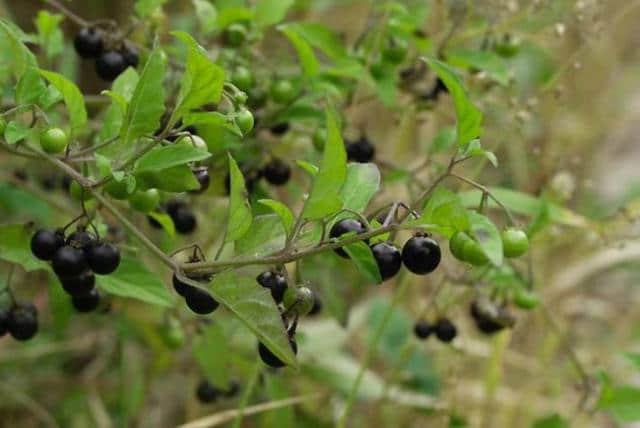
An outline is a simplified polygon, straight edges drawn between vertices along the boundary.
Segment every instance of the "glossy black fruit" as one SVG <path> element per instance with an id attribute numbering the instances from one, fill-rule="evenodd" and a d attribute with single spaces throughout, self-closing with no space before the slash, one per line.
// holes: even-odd
<path id="1" fill-rule="evenodd" d="M 506 327 L 496 321 L 491 319 L 485 315 L 480 311 L 476 302 L 473 302 L 470 307 L 470 312 L 473 319 L 475 323 L 477 328 L 482 332 L 490 335 L 502 330 Z"/>
<path id="2" fill-rule="evenodd" d="M 375 155 L 375 147 L 366 137 L 362 137 L 360 140 L 353 142 L 346 142 L 346 149 L 348 160 L 360 163 L 365 163 L 370 162 L 374 159 Z"/>
<path id="3" fill-rule="evenodd" d="M 280 368 L 285 366 L 286 364 L 283 362 L 269 350 L 266 346 L 261 343 L 259 343 L 258 349 L 260 357 L 265 364 L 271 367 L 276 368 Z M 296 341 L 290 337 L 289 342 L 294 354 L 297 354 L 297 345 Z"/>
<path id="4" fill-rule="evenodd" d="M 352 232 L 359 234 L 366 232 L 366 229 L 362 222 L 356 219 L 348 219 L 350 218 L 341 220 L 332 226 L 329 234 L 330 238 L 337 238 L 344 234 Z M 339 248 L 334 250 L 337 254 L 344 258 L 349 258 L 348 254 L 341 248 Z"/>
<path id="5" fill-rule="evenodd" d="M 285 276 L 279 273 L 271 271 L 265 271 L 260 274 L 256 279 L 259 284 L 264 287 L 270 289 L 271 294 L 273 298 L 276 303 L 281 303 L 288 286 Z"/>
<path id="6" fill-rule="evenodd" d="M 86 250 L 95 243 L 95 237 L 85 230 L 78 229 L 67 237 L 66 243 L 68 245 Z"/>
<path id="7" fill-rule="evenodd" d="M 188 307 L 194 312 L 201 315 L 209 314 L 213 312 L 218 308 L 219 304 L 211 295 L 204 290 L 194 287 L 190 287 L 185 296 L 185 300 Z"/>
<path id="8" fill-rule="evenodd" d="M 76 276 L 64 277 L 60 278 L 61 283 L 63 288 L 68 294 L 72 295 L 79 295 L 86 294 L 90 292 L 94 289 L 95 285 L 95 275 L 90 271 L 88 270 Z"/>
<path id="9" fill-rule="evenodd" d="M 32 254 L 40 260 L 51 260 L 59 248 L 64 245 L 64 236 L 62 232 L 46 229 L 39 229 L 33 236 L 30 243 Z"/>
<path id="10" fill-rule="evenodd" d="M 131 67 L 135 69 L 139 64 L 139 55 L 137 51 L 133 48 L 131 46 L 127 45 L 120 51 L 124 59 L 125 64 L 126 64 L 125 68 L 127 67 Z"/>
<path id="11" fill-rule="evenodd" d="M 266 180 L 271 184 L 278 186 L 286 184 L 289 180 L 291 176 L 291 170 L 290 166 L 278 158 L 273 158 L 269 163 L 264 166 L 263 171 L 263 175 Z"/>
<path id="12" fill-rule="evenodd" d="M 270 128 L 270 132 L 275 135 L 282 135 L 286 133 L 289 130 L 290 126 L 288 122 L 282 122 L 275 125 Z"/>
<path id="13" fill-rule="evenodd" d="M 178 208 L 174 211 L 169 213 L 174 223 L 176 231 L 181 234 L 188 234 L 194 231 L 197 225 L 197 221 L 195 216 L 189 207 L 183 206 Z"/>
<path id="14" fill-rule="evenodd" d="M 83 250 L 66 245 L 57 250 L 52 260 L 52 267 L 55 273 L 60 277 L 78 276 L 85 271 L 88 267 L 86 256 Z"/>
<path id="15" fill-rule="evenodd" d="M 177 294 L 181 296 L 186 297 L 189 292 L 196 288 L 186 283 L 179 279 L 177 275 L 174 272 L 172 279 L 172 283 L 175 290 Z M 210 281 L 211 277 L 208 275 L 195 275 L 191 274 L 186 276 L 193 281 L 201 282 L 205 283 Z"/>
<path id="16" fill-rule="evenodd" d="M 419 275 L 427 274 L 435 270 L 439 264 L 441 259 L 441 253 L 439 245 L 436 241 L 429 237 L 418 235 L 409 239 L 404 245 L 402 252 L 402 260 L 409 271 Z"/>
<path id="17" fill-rule="evenodd" d="M 122 53 L 115 51 L 108 51 L 101 54 L 96 60 L 95 66 L 96 72 L 101 79 L 110 82 L 119 76 L 127 67 L 127 63 Z"/>
<path id="18" fill-rule="evenodd" d="M 120 263 L 120 252 L 118 248 L 108 243 L 98 243 L 91 246 L 86 250 L 89 267 L 97 274 L 106 275 L 115 271 Z"/>
<path id="19" fill-rule="evenodd" d="M 26 303 L 22 304 L 18 304 L 11 309 L 8 316 L 7 325 L 7 329 L 13 338 L 20 341 L 26 341 L 33 337 L 38 332 L 38 314 L 37 309 L 32 303 Z"/>
<path id="20" fill-rule="evenodd" d="M 199 189 L 189 191 L 189 193 L 195 194 L 199 194 L 205 192 L 209 188 L 210 184 L 210 177 L 209 173 L 208 168 L 204 167 L 193 169 L 193 173 L 200 186 Z"/>
<path id="21" fill-rule="evenodd" d="M 198 385 L 196 391 L 196 396 L 200 402 L 206 404 L 214 402 L 218 397 L 218 396 L 221 391 L 209 382 L 206 380 L 202 380 Z"/>
<path id="22" fill-rule="evenodd" d="M 422 320 L 415 323 L 414 328 L 414 333 L 416 337 L 423 340 L 428 338 L 433 332 L 434 334 L 435 327 L 427 322 Z"/>
<path id="23" fill-rule="evenodd" d="M 76 35 L 74 39 L 74 46 L 76 51 L 80 57 L 88 59 L 91 58 L 96 58 L 103 52 L 103 34 L 101 30 L 94 28 L 82 28 Z"/>
<path id="24" fill-rule="evenodd" d="M 378 266 L 382 279 L 385 280 L 389 279 L 396 275 L 400 269 L 402 264 L 402 257 L 400 251 L 393 245 L 385 242 L 381 242 L 372 246 L 371 249 Z"/>
<path id="25" fill-rule="evenodd" d="M 5 309 L 0 309 L 0 337 L 4 336 L 6 334 L 8 330 L 9 316 L 9 311 Z"/>
<path id="26" fill-rule="evenodd" d="M 71 302 L 76 311 L 83 313 L 91 312 L 95 310 L 99 305 L 100 301 L 100 295 L 97 289 L 93 288 L 90 292 L 84 294 L 72 295 Z"/>
<path id="27" fill-rule="evenodd" d="M 436 323 L 434 327 L 435 332 L 436 336 L 440 341 L 448 343 L 452 341 L 456 337 L 457 333 L 457 329 L 453 323 L 449 319 L 445 318 L 440 318 Z"/>

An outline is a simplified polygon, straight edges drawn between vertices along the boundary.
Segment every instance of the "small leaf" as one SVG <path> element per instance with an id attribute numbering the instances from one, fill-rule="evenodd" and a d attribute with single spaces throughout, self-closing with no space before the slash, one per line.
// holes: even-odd
<path id="1" fill-rule="evenodd" d="M 378 284 L 382 282 L 382 280 L 377 263 L 370 248 L 366 243 L 361 241 L 342 247 L 350 257 L 358 269 L 365 277 L 369 281 Z"/>
<path id="2" fill-rule="evenodd" d="M 367 207 L 370 201 L 379 190 L 381 178 L 378 167 L 372 163 L 350 163 L 347 168 L 347 173 L 345 181 L 340 193 L 340 197 L 343 202 L 343 208 L 358 212 L 363 212 Z"/>
<path id="3" fill-rule="evenodd" d="M 169 0 L 137 0 L 134 6 L 135 11 L 140 18 L 144 18 L 151 14 L 155 9 L 165 4 Z"/>
<path id="4" fill-rule="evenodd" d="M 296 164 L 312 176 L 318 175 L 317 174 L 320 169 L 316 166 L 306 161 L 302 160 L 296 160 Z"/>
<path id="5" fill-rule="evenodd" d="M 169 192 L 181 192 L 198 189 L 200 185 L 189 166 L 185 165 L 178 165 L 166 169 L 158 170 L 149 170 L 136 173 L 135 177 L 141 188 L 155 188 L 159 190 L 163 190 Z"/>
<path id="6" fill-rule="evenodd" d="M 31 252 L 30 243 L 32 236 L 35 231 L 22 224 L 9 224 L 7 225 L 0 225 L 0 259 L 10 262 L 18 264 L 23 267 L 26 271 L 31 271 L 41 269 L 48 269 L 48 264 L 35 258 Z"/>
<path id="7" fill-rule="evenodd" d="M 630 385 L 624 385 L 620 386 L 612 386 L 607 392 L 607 396 L 599 404 L 599 408 L 610 411 L 619 422 L 627 423 L 640 421 L 640 389 Z"/>
<path id="8" fill-rule="evenodd" d="M 26 36 L 19 28 L 10 22 L 0 18 L 0 39 L 3 49 L 7 47 L 9 52 L 3 53 L 3 61 L 8 60 L 7 66 L 12 70 L 16 79 L 20 78 L 27 68 L 32 67 L 37 67 L 37 62 L 34 55 L 24 43 Z"/>
<path id="9" fill-rule="evenodd" d="M 314 77 L 319 73 L 319 63 L 311 47 L 292 27 L 286 26 L 282 26 L 278 28 L 289 40 L 295 48 L 305 76 L 309 78 Z"/>
<path id="10" fill-rule="evenodd" d="M 208 35 L 212 33 L 216 30 L 217 26 L 217 11 L 214 5 L 207 0 L 192 0 L 196 11 L 196 16 L 200 24 L 203 34 Z"/>
<path id="11" fill-rule="evenodd" d="M 236 256 L 244 255 L 256 257 L 282 249 L 284 246 L 286 236 L 280 217 L 272 214 L 256 216 L 253 220 L 249 229 L 242 238 L 235 241 L 234 246 L 234 251 Z"/>
<path id="12" fill-rule="evenodd" d="M 118 296 L 137 299 L 151 304 L 168 307 L 173 307 L 173 302 L 171 296 L 162 280 L 155 274 L 147 270 L 138 257 L 133 258 L 127 256 L 123 256 L 119 266 L 115 272 L 107 276 L 97 276 L 96 280 L 99 286 L 107 292 Z"/>
<path id="13" fill-rule="evenodd" d="M 445 152 L 452 148 L 455 144 L 457 139 L 456 131 L 456 127 L 445 127 L 435 137 L 431 146 L 431 151 L 434 153 L 440 153 Z"/>
<path id="14" fill-rule="evenodd" d="M 195 338 L 193 348 L 193 354 L 202 372 L 207 380 L 217 387 L 223 390 L 227 390 L 229 386 L 229 356 L 228 341 L 224 334 L 224 331 L 221 325 L 217 323 L 212 323 L 202 328 L 204 331 Z"/>
<path id="15" fill-rule="evenodd" d="M 260 27 L 267 27 L 281 22 L 284 18 L 289 8 L 294 4 L 294 0 L 263 0 L 258 2 L 257 1 L 254 19 L 255 24 Z"/>
<path id="16" fill-rule="evenodd" d="M 43 95 L 48 89 L 41 78 L 37 68 L 33 67 L 29 67 L 21 77 L 18 82 L 15 94 L 16 104 L 19 105 L 35 104 Z"/>
<path id="17" fill-rule="evenodd" d="M 488 159 L 494 167 L 498 167 L 498 161 L 496 156 L 492 151 L 488 151 L 481 147 L 480 140 L 476 139 L 476 140 L 471 141 L 464 152 L 463 156 L 468 157 L 484 157 Z"/>
<path id="18" fill-rule="evenodd" d="M 252 221 L 251 209 L 248 201 L 244 178 L 235 160 L 229 155 L 230 192 L 228 222 L 226 236 L 226 242 L 234 241 L 242 237 L 250 228 Z"/>
<path id="19" fill-rule="evenodd" d="M 39 44 L 43 47 L 48 59 L 50 59 L 62 53 L 64 49 L 64 41 L 62 32 L 60 28 L 60 22 L 64 19 L 63 15 L 57 14 L 51 14 L 45 10 L 39 11 L 35 21 L 38 32 Z"/>
<path id="20" fill-rule="evenodd" d="M 50 82 L 55 87 L 59 90 L 62 95 L 68 111 L 72 128 L 72 133 L 76 133 L 84 128 L 87 123 L 87 112 L 85 107 L 84 98 L 79 88 L 72 82 L 65 77 L 54 72 L 44 70 L 40 70 L 40 74 Z"/>
<path id="21" fill-rule="evenodd" d="M 27 126 L 15 121 L 10 121 L 5 128 L 4 137 L 8 144 L 14 144 L 26 138 L 31 134 L 33 130 Z"/>
<path id="22" fill-rule="evenodd" d="M 433 225 L 437 226 L 439 232 L 445 236 L 449 237 L 457 231 L 465 231 L 469 230 L 471 226 L 467 212 L 456 194 L 443 187 L 437 187 L 430 198 L 427 201 L 423 210 L 421 217 L 411 224 Z"/>
<path id="23" fill-rule="evenodd" d="M 159 223 L 170 238 L 175 238 L 175 226 L 170 216 L 164 213 L 156 212 L 149 212 L 148 215 L 152 218 Z"/>
<path id="24" fill-rule="evenodd" d="M 204 149 L 197 148 L 190 144 L 173 144 L 167 146 L 157 147 L 149 151 L 138 160 L 134 172 L 150 171 L 154 171 L 171 168 L 172 167 L 206 159 L 212 155 Z"/>
<path id="25" fill-rule="evenodd" d="M 209 289 L 214 298 L 236 315 L 268 349 L 282 361 L 291 366 L 297 367 L 295 356 L 290 346 L 281 315 L 269 291 L 263 287 L 259 286 L 254 277 L 242 276 L 233 271 L 226 271 L 215 276 L 213 281 L 210 285 Z"/>
<path id="26" fill-rule="evenodd" d="M 489 218 L 474 211 L 468 211 L 468 216 L 471 223 L 471 231 L 480 245 L 484 253 L 494 265 L 499 266 L 503 263 L 503 249 L 501 236 L 499 231 L 493 222 Z"/>
<path id="27" fill-rule="evenodd" d="M 139 80 L 139 76 L 135 68 L 129 67 L 121 74 L 115 80 L 110 91 L 102 91 L 112 99 L 112 103 L 106 110 L 99 134 L 99 141 L 105 141 L 111 139 L 119 135 L 129 103 L 132 97 Z M 99 151 L 104 154 L 117 154 L 120 149 L 117 144 L 106 146 Z"/>
<path id="28" fill-rule="evenodd" d="M 532 424 L 531 428 L 569 428 L 568 422 L 558 414 L 555 414 L 538 419 Z"/>
<path id="29" fill-rule="evenodd" d="M 205 125 L 213 128 L 215 127 L 228 130 L 234 134 L 241 137 L 242 133 L 235 121 L 223 114 L 218 112 L 195 112 L 186 114 L 182 118 L 183 126 L 196 125 L 196 126 Z"/>
<path id="30" fill-rule="evenodd" d="M 486 72 L 488 76 L 503 86 L 508 86 L 510 80 L 508 67 L 504 59 L 491 50 L 472 50 L 460 49 L 453 52 L 447 52 L 447 61 L 451 64 L 469 69 L 470 68 L 481 70 Z"/>
<path id="31" fill-rule="evenodd" d="M 257 202 L 268 207 L 272 209 L 280 218 L 288 236 L 290 234 L 293 226 L 294 220 L 293 214 L 289 208 L 284 204 L 278 201 L 270 199 L 261 199 Z"/>

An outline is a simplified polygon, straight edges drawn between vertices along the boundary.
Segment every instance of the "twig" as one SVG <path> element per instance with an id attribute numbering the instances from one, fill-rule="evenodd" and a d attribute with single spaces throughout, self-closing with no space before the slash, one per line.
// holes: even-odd
<path id="1" fill-rule="evenodd" d="M 77 15 L 66 7 L 61 4 L 56 0 L 42 0 L 42 2 L 54 8 L 66 16 L 78 25 L 82 27 L 89 27 L 89 22 Z"/>

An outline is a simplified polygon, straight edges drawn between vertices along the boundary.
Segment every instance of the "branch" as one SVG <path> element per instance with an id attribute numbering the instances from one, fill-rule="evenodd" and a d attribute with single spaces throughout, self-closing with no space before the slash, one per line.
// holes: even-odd
<path id="1" fill-rule="evenodd" d="M 78 25 L 82 27 L 89 27 L 89 22 L 77 15 L 66 7 L 58 2 L 57 0 L 42 0 L 42 2 L 54 8 L 67 17 L 72 21 Z"/>

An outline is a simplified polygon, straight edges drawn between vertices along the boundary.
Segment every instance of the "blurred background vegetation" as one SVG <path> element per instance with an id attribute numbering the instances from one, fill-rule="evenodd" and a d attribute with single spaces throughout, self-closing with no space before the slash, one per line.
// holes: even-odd
<path id="1" fill-rule="evenodd" d="M 447 259 L 441 272 L 427 278 L 403 276 L 398 280 L 415 282 L 392 316 L 365 377 L 348 427 L 590 427 L 615 427 L 640 419 L 640 390 L 629 385 L 640 383 L 640 334 L 640 263 L 637 219 L 640 214 L 640 146 L 636 143 L 640 129 L 640 69 L 639 2 L 631 0 L 557 0 L 405 1 L 409 8 L 424 17 L 423 31 L 429 44 L 438 45 L 444 40 L 452 59 L 457 49 L 477 48 L 487 36 L 521 38 L 520 53 L 507 59 L 509 85 L 501 85 L 460 63 L 473 99 L 486 115 L 483 143 L 499 157 L 498 169 L 483 161 L 469 162 L 463 173 L 487 185 L 515 190 L 567 208 L 560 220 L 546 221 L 544 210 L 533 217 L 546 224 L 532 242 L 531 268 L 544 305 L 530 312 L 518 311 L 515 327 L 490 338 L 479 334 L 467 314 L 471 292 L 463 265 Z M 252 378 L 257 384 L 248 403 L 318 393 L 296 405 L 245 417 L 242 427 L 331 427 L 366 353 L 376 326 L 389 304 L 394 285 L 363 288 L 355 271 L 344 268 L 336 258 L 322 257 L 305 262 L 304 274 L 325 293 L 338 289 L 341 298 L 324 294 L 334 318 L 327 311 L 300 326 L 301 371 L 253 375 L 253 339 L 231 318 L 220 321 L 229 348 L 235 352 L 229 373 L 241 384 L 241 396 L 206 406 L 198 404 L 193 392 L 201 374 L 189 346 L 173 351 L 163 340 L 162 314 L 145 305 L 121 301 L 111 310 L 120 314 L 73 318 L 59 297 L 36 285 L 47 281 L 46 275 L 19 275 L 26 294 L 55 309 L 42 315 L 43 332 L 29 345 L 0 341 L 0 427 L 172 426 L 238 405 Z M 385 182 L 378 203 L 412 195 L 401 165 L 415 165 L 427 158 L 436 163 L 447 161 L 445 128 L 451 125 L 453 108 L 447 99 L 427 109 L 417 108 L 411 88 L 404 88 L 391 108 L 373 96 L 344 112 L 349 124 L 346 135 L 364 130 L 376 145 Z M 299 0 L 287 19 L 324 22 L 351 44 L 365 28 L 373 6 L 383 1 Z M 18 167 L 16 160 L 0 152 L 0 214 L 5 218 L 50 219 L 57 209 L 37 194 L 15 189 L 11 172 Z M 78 62 L 70 42 L 78 27 L 65 19 L 65 53 L 44 66 L 61 68 L 88 94 L 97 94 L 106 87 L 95 78 L 92 66 Z M 413 322 L 423 314 L 431 317 L 444 312 L 457 323 L 461 335 L 451 347 L 433 341 L 419 342 L 411 335 Z M 86 20 L 110 18 L 126 24 L 132 15 L 133 0 L 76 0 L 63 3 Z M 38 0 L 0 0 L 0 16 L 8 17 L 26 31 L 33 33 L 36 14 L 45 6 Z M 173 1 L 154 17 L 159 24 L 194 30 L 198 27 L 191 1 Z M 296 64 L 295 54 L 278 34 L 269 34 L 261 46 L 262 54 L 289 67 Z M 438 170 L 428 168 L 414 179 L 428 182 Z M 293 202 L 302 193 L 297 188 L 278 195 Z M 509 205 L 522 206 L 528 202 L 506 193 Z M 460 183 L 449 183 L 453 190 L 467 191 Z M 65 203 L 62 193 L 49 196 Z M 202 203 L 202 211 L 219 209 Z M 295 134 L 287 136 L 295 147 Z"/>

